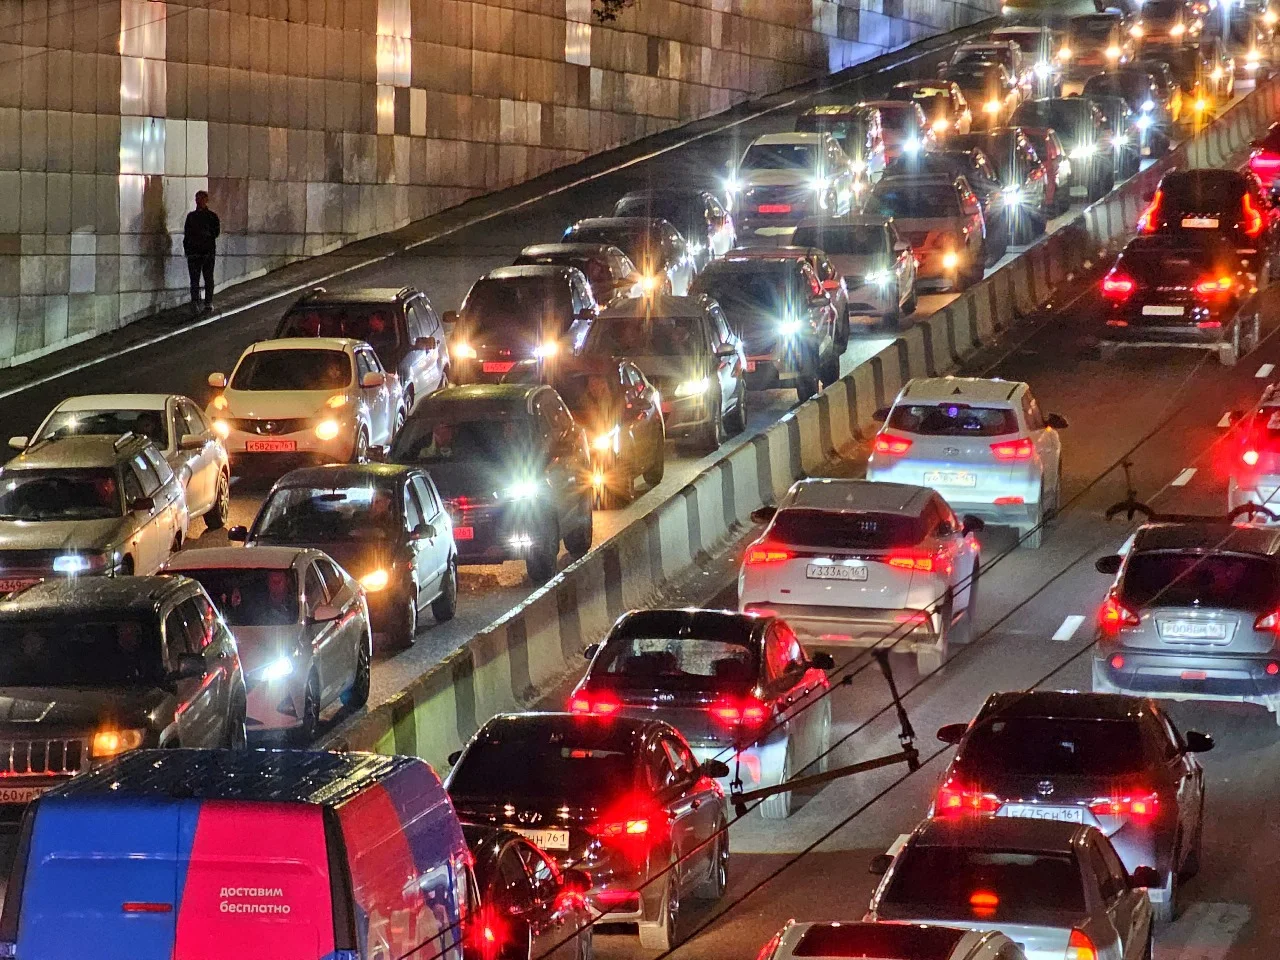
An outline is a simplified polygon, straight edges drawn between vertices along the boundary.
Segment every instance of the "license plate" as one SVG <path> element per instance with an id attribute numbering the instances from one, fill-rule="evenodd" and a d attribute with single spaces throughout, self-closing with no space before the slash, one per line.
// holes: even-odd
<path id="1" fill-rule="evenodd" d="M 1005 804 L 1000 811 L 1000 816 L 1077 823 L 1084 823 L 1084 812 L 1082 808 L 1071 806 L 1044 806 L 1033 804 Z"/>
<path id="2" fill-rule="evenodd" d="M 32 802 L 49 788 L 44 786 L 26 786 L 24 787 L 0 787 L 0 804 L 24 804 Z"/>
<path id="3" fill-rule="evenodd" d="M 933 486 L 947 486 L 976 487 L 976 475 L 970 472 L 956 471 L 926 471 L 923 479 L 924 485 Z"/>
<path id="4" fill-rule="evenodd" d="M 38 582 L 37 579 L 0 579 L 0 593 L 7 593 L 22 589 Z"/>
<path id="5" fill-rule="evenodd" d="M 470 526 L 456 526 L 453 531 L 455 541 L 463 540 L 469 541 L 474 539 L 474 527 Z"/>
<path id="6" fill-rule="evenodd" d="M 755 373 L 757 369 L 757 361 L 749 360 L 746 365 L 746 369 L 748 373 Z"/>
<path id="7" fill-rule="evenodd" d="M 1178 305 L 1144 305 L 1141 313 L 1145 316 L 1180 316 L 1184 315 L 1185 307 Z"/>
<path id="8" fill-rule="evenodd" d="M 284 452 L 295 452 L 297 448 L 297 441 L 289 439 L 262 439 L 260 440 L 247 440 L 245 446 L 247 452 L 263 452 L 267 453 Z"/>
<path id="9" fill-rule="evenodd" d="M 789 204 L 762 204 L 757 207 L 760 214 L 788 214 L 792 212 L 792 206 Z"/>
<path id="10" fill-rule="evenodd" d="M 1198 217 L 1186 217 L 1181 219 L 1181 227 L 1191 229 L 1215 229 L 1219 227 L 1219 220 L 1216 218 Z"/>
<path id="11" fill-rule="evenodd" d="M 544 850 L 569 850 L 569 831 L 552 829 L 533 829 L 514 826 L 511 829 L 533 842 Z"/>
<path id="12" fill-rule="evenodd" d="M 840 564 L 821 564 L 809 563 L 806 569 L 806 575 L 808 579 L 826 580 L 865 581 L 869 578 L 866 566 L 848 566 Z"/>
<path id="13" fill-rule="evenodd" d="M 1209 621 L 1172 620 L 1159 622 L 1159 629 L 1162 637 L 1173 639 L 1198 639 L 1223 640 L 1227 638 L 1227 624 Z"/>
<path id="14" fill-rule="evenodd" d="M 486 361 L 482 363 L 482 372 L 489 373 L 504 374 L 510 371 L 514 367 L 515 363 L 510 361 L 506 362 L 496 361 Z"/>

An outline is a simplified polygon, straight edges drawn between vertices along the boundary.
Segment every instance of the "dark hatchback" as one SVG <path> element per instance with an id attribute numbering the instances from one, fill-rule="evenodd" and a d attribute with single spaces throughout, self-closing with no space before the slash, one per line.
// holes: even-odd
<path id="1" fill-rule="evenodd" d="M 607 306 L 616 301 L 641 295 L 641 275 L 628 256 L 617 247 L 610 244 L 576 243 L 545 243 L 524 247 L 513 263 L 517 266 L 543 265 L 571 267 L 580 270 L 589 282 L 594 297 L 599 304 Z"/>
<path id="2" fill-rule="evenodd" d="M 1100 284 L 1107 307 L 1100 343 L 1104 352 L 1119 346 L 1182 347 L 1215 351 L 1223 365 L 1232 365 L 1259 344 L 1259 314 L 1245 310 L 1252 301 L 1256 280 L 1230 241 L 1215 233 L 1176 233 L 1140 236 L 1130 241 Z"/>
<path id="3" fill-rule="evenodd" d="M 575 353 L 600 309 L 585 275 L 575 267 L 555 265 L 500 266 L 473 284 L 457 313 L 446 313 L 446 322 L 451 322 L 450 345 L 454 383 L 496 382 L 519 366 L 530 367 L 540 379 L 545 376 L 562 356 Z"/>
<path id="4" fill-rule="evenodd" d="M 472 918 L 471 941 L 474 949 L 466 952 L 468 960 L 589 960 L 594 957 L 592 913 L 585 897 L 592 880 L 583 870 L 564 870 L 530 840 L 515 831 L 463 823 L 462 831 L 473 859 L 472 870 L 479 892 L 479 915 Z"/>
<path id="5" fill-rule="evenodd" d="M 1057 820 L 1093 825 L 1108 837 L 1128 870 L 1145 865 L 1157 868 L 1164 884 L 1149 891 L 1157 915 L 1171 920 L 1179 881 L 1198 870 L 1204 813 L 1204 770 L 1194 754 L 1212 749 L 1212 738 L 1192 730 L 1183 735 L 1162 708 L 1142 697 L 1050 691 L 1020 691 L 991 694 L 971 723 L 952 723 L 938 730 L 938 740 L 958 745 L 957 753 L 942 775 L 933 810 L 937 817 L 980 815 Z"/>
<path id="6" fill-rule="evenodd" d="M 421 613 L 429 608 L 437 621 L 453 619 L 457 602 L 457 553 L 454 548 L 450 519 L 430 478 L 421 470 L 386 464 L 307 467 L 289 472 L 273 485 L 250 527 L 231 527 L 228 538 L 248 545 L 310 547 L 330 555 L 357 580 L 365 590 L 373 631 L 387 635 L 393 644 L 409 647 L 415 640 Z"/>
<path id="7" fill-rule="evenodd" d="M 1144 234 L 1223 234 L 1253 264 L 1255 273 L 1274 276 L 1280 232 L 1277 228 L 1277 214 L 1256 176 L 1249 170 L 1218 169 L 1175 170 L 1164 176 L 1138 221 L 1138 232 Z"/>
<path id="8" fill-rule="evenodd" d="M 500 563 L 506 560 L 524 560 L 530 580 L 539 584 L 554 576 L 561 541 L 574 559 L 584 556 L 591 547 L 594 494 L 590 480 L 591 464 L 586 435 L 554 389 L 534 383 L 457 386 L 438 392 L 407 421 L 390 452 L 392 462 L 421 467 L 430 473 L 452 518 L 458 561 L 464 564 Z"/>
<path id="9" fill-rule="evenodd" d="M 1046 169 L 1029 140 L 1018 127 L 1005 126 L 989 128 L 981 132 L 954 136 L 948 142 L 948 147 L 981 149 L 994 165 L 998 176 L 1011 242 L 1028 243 L 1045 232 L 1047 221 L 1059 202 L 1056 193 L 1057 184 L 1048 178 Z M 988 225 L 988 237 L 992 231 Z"/>
<path id="10" fill-rule="evenodd" d="M 0 713 L 0 825 L 13 825 L 25 805 L 44 791 L 112 756 L 143 747 L 245 747 L 246 692 L 235 640 L 199 584 L 185 577 L 122 577 L 46 581 L 10 594 L 0 605 Z"/>
<path id="11" fill-rule="evenodd" d="M 964 177 L 980 203 L 987 234 L 985 265 L 991 266 L 1007 253 L 1011 226 L 1010 212 L 1006 204 L 998 167 L 980 146 L 963 149 L 953 148 L 950 137 L 939 150 L 898 158 L 885 169 L 885 176 L 944 175 L 954 178 Z"/>
<path id="12" fill-rule="evenodd" d="M 473 823 L 514 829 L 535 842 L 563 867 L 585 870 L 593 878 L 587 901 L 611 922 L 638 924 L 641 943 L 646 949 L 670 950 L 679 940 L 684 898 L 718 900 L 726 889 L 729 854 L 724 795 L 715 778 L 726 773 L 723 763 L 698 764 L 684 737 L 672 726 L 656 719 L 602 718 L 550 713 L 500 715 L 489 720 L 451 760 L 456 762 L 445 783 L 460 819 Z"/>

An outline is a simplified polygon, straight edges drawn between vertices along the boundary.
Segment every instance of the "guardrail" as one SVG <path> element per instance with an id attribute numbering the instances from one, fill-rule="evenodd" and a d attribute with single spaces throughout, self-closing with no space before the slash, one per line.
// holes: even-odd
<path id="1" fill-rule="evenodd" d="M 872 411 L 889 403 L 910 377 L 942 375 L 1033 313 L 1087 265 L 1105 256 L 1130 232 L 1149 192 L 1167 169 L 1177 166 L 1206 167 L 1223 165 L 1280 114 L 1280 85 L 1271 81 L 1235 103 L 1201 133 L 1125 183 L 933 315 L 922 320 L 850 374 L 716 462 L 654 510 L 590 552 L 519 606 L 426 672 L 389 701 L 342 724 L 325 742 L 325 747 L 417 755 L 440 767 L 490 715 L 527 708 L 583 666 L 582 650 L 602 637 L 621 613 L 651 601 L 661 589 L 741 533 L 755 507 L 779 499 L 789 487 L 875 428 Z"/>

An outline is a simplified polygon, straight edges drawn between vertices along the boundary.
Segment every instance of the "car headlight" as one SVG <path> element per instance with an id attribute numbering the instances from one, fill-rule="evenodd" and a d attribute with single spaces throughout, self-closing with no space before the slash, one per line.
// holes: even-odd
<path id="1" fill-rule="evenodd" d="M 1203 112 L 1207 109 L 1208 105 L 1207 101 L 1203 98 L 1198 98 L 1194 103 L 1194 110 L 1197 112 Z"/>
<path id="2" fill-rule="evenodd" d="M 1016 203 L 1021 200 L 1022 194 L 1022 190 L 1021 186 L 1015 184 L 1006 186 L 1002 188 L 1002 194 L 1006 203 Z"/>
<path id="3" fill-rule="evenodd" d="M 1107 59 L 1118 59 L 1121 55 L 1122 52 L 1119 46 L 1112 45 L 1105 49 L 1105 55 Z"/>
<path id="4" fill-rule="evenodd" d="M 1128 142 L 1128 138 L 1127 134 L 1122 133 L 1113 134 L 1112 141 L 1113 145 L 1124 147 Z"/>
<path id="5" fill-rule="evenodd" d="M 915 154 L 919 152 L 921 148 L 921 144 L 919 140 L 913 137 L 906 140 L 903 145 L 904 152 L 911 154 Z"/>
<path id="6" fill-rule="evenodd" d="M 794 336 L 800 332 L 802 328 L 802 322 L 797 318 L 788 318 L 781 321 L 778 328 L 780 335 L 787 337 Z"/>
<path id="7" fill-rule="evenodd" d="M 1058 52 L 1057 56 L 1061 60 L 1070 60 L 1073 55 L 1073 50 L 1067 46 L 1063 46 Z"/>
<path id="8" fill-rule="evenodd" d="M 591 445 L 594 450 L 601 452 L 613 451 L 618 452 L 620 445 L 620 428 L 616 424 L 612 429 L 605 433 L 598 435 L 592 439 Z"/>
<path id="9" fill-rule="evenodd" d="M 318 439 L 324 441 L 335 439 L 341 433 L 341 426 L 337 420 L 330 419 L 319 422 L 314 429 L 315 434 Z"/>
<path id="10" fill-rule="evenodd" d="M 706 393 L 709 388 L 710 384 L 708 377 L 681 382 L 675 389 L 675 396 L 678 398 L 685 398 L 701 396 Z"/>
<path id="11" fill-rule="evenodd" d="M 1144 30 L 1142 26 L 1136 24 L 1131 27 L 1129 32 L 1131 37 L 1138 39 L 1144 35 Z"/>
<path id="12" fill-rule="evenodd" d="M 231 428 L 227 421 L 220 419 L 215 419 L 212 424 L 213 431 L 221 438 L 225 439 L 230 436 Z"/>
<path id="13" fill-rule="evenodd" d="M 557 343 L 553 341 L 549 341 L 534 348 L 533 353 L 534 358 L 545 359 L 555 356 L 558 352 L 559 347 Z"/>
<path id="14" fill-rule="evenodd" d="M 1216 82 L 1221 80 L 1225 74 L 1221 67 L 1215 67 L 1211 72 L 1211 79 Z"/>
<path id="15" fill-rule="evenodd" d="M 293 660 L 289 657 L 285 656 L 272 661 L 262 668 L 260 672 L 260 679 L 266 682 L 273 682 L 281 680 L 291 675 L 294 670 Z"/>
<path id="16" fill-rule="evenodd" d="M 69 575 L 74 575 L 104 569 L 107 564 L 106 557 L 101 555 L 87 554 L 64 554 L 54 558 L 52 566 L 53 572 Z"/>
<path id="17" fill-rule="evenodd" d="M 145 736 L 145 731 L 140 729 L 104 729 L 95 732 L 92 743 L 91 753 L 95 759 L 113 757 L 131 750 L 137 749 L 142 746 Z"/>
<path id="18" fill-rule="evenodd" d="M 1085 160 L 1094 155 L 1097 149 L 1096 145 L 1092 144 L 1085 144 L 1077 146 L 1071 150 L 1070 155 L 1071 159 L 1080 161 Z"/>
<path id="19" fill-rule="evenodd" d="M 1038 61 L 1034 67 L 1034 71 L 1037 77 L 1041 79 L 1045 79 L 1052 73 L 1052 65 L 1046 61 Z"/>
<path id="20" fill-rule="evenodd" d="M 810 188 L 816 193 L 824 193 L 830 185 L 828 179 L 824 177 L 816 177 L 810 181 Z"/>
<path id="21" fill-rule="evenodd" d="M 932 125 L 932 129 L 935 133 L 940 134 L 944 133 L 950 126 L 950 121 L 946 118 L 938 118 L 933 121 Z"/>
<path id="22" fill-rule="evenodd" d="M 656 277 L 649 274 L 645 274 L 640 278 L 639 285 L 642 291 L 646 294 L 652 294 L 657 288 L 658 282 Z"/>
<path id="23" fill-rule="evenodd" d="M 864 277 L 864 284 L 879 286 L 885 286 L 890 282 L 892 275 L 891 271 L 886 269 L 881 269 L 869 272 Z"/>
<path id="24" fill-rule="evenodd" d="M 851 162 L 850 167 L 851 171 L 856 175 L 860 175 L 866 171 L 867 167 L 865 161 L 859 159 Z"/>
<path id="25" fill-rule="evenodd" d="M 1176 23 L 1169 29 L 1170 36 L 1177 37 L 1183 36 L 1186 31 L 1185 25 L 1181 23 Z"/>
<path id="26" fill-rule="evenodd" d="M 477 355 L 477 351 L 468 343 L 462 342 L 453 346 L 451 351 L 454 357 L 467 360 L 476 359 Z"/>
<path id="27" fill-rule="evenodd" d="M 726 193 L 731 195 L 736 194 L 741 192 L 743 188 L 742 182 L 736 177 L 730 177 L 725 179 L 723 184 Z"/>
<path id="28" fill-rule="evenodd" d="M 944 269 L 951 270 L 956 268 L 959 263 L 959 255 L 954 251 L 947 251 L 942 258 L 942 264 Z"/>
<path id="29" fill-rule="evenodd" d="M 534 499 L 539 495 L 540 489 L 539 483 L 535 481 L 523 481 L 508 486 L 504 492 L 506 498 L 510 500 L 522 501 Z"/>
<path id="30" fill-rule="evenodd" d="M 384 590 L 387 586 L 390 579 L 388 571 L 382 568 L 378 568 L 366 574 L 359 578 L 360 585 L 367 591 L 376 593 Z"/>
<path id="31" fill-rule="evenodd" d="M 988 101 L 984 105 L 984 111 L 989 114 L 996 114 L 1000 112 L 1001 106 L 1001 101 L 993 99 Z"/>
<path id="32" fill-rule="evenodd" d="M 1152 124 L 1152 118 L 1148 115 L 1143 115 L 1137 119 L 1136 124 L 1139 130 L 1144 131 L 1148 130 Z"/>
<path id="33" fill-rule="evenodd" d="M 1264 13 L 1263 18 L 1264 22 L 1269 26 L 1275 26 L 1280 19 L 1280 14 L 1270 8 Z"/>
<path id="34" fill-rule="evenodd" d="M 696 256 L 702 254 L 706 248 L 704 243 L 695 241 L 687 244 L 687 248 L 690 253 Z"/>
<path id="35" fill-rule="evenodd" d="M 1150 112 L 1154 110 L 1155 104 L 1152 100 L 1148 99 L 1143 102 L 1140 109 L 1144 112 Z"/>

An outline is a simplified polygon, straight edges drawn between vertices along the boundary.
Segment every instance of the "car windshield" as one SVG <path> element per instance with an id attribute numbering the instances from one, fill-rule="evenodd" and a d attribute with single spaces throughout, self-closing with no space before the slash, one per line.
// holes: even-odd
<path id="1" fill-rule="evenodd" d="M 801 144 L 773 143 L 775 144 L 754 144 L 747 149 L 740 166 L 744 169 L 791 169 L 811 171 L 816 169 L 817 155 L 815 146 L 807 143 Z"/>
<path id="2" fill-rule="evenodd" d="M 400 342 L 399 323 L 396 318 L 396 307 L 388 304 L 345 304 L 319 307 L 309 306 L 299 308 L 285 317 L 277 334 L 278 338 L 295 337 L 327 337 L 348 338 L 368 342 L 383 359 L 393 355 Z"/>
<path id="3" fill-rule="evenodd" d="M 1111 17 L 1083 17 L 1070 21 L 1068 28 L 1069 39 L 1074 43 L 1088 46 L 1107 42 L 1118 28 L 1118 20 Z M 1144 18 L 1149 17 L 1148 8 L 1144 6 L 1143 11 Z"/>
<path id="4" fill-rule="evenodd" d="M 532 452 L 533 442 L 529 421 L 523 417 L 491 416 L 480 418 L 459 413 L 453 416 L 426 415 L 411 417 L 396 442 L 391 456 L 396 463 L 437 464 L 479 461 L 499 464 L 514 460 L 527 461 Z"/>
<path id="5" fill-rule="evenodd" d="M 652 356 L 679 357 L 699 357 L 709 350 L 702 328 L 702 319 L 695 317 L 655 317 L 648 319 L 626 317 L 601 319 L 592 328 L 586 347 L 587 352 L 604 355 L 633 357 Z"/>
<path id="6" fill-rule="evenodd" d="M 170 445 L 168 419 L 162 409 L 115 409 L 111 410 L 91 410 L 59 411 L 52 414 L 33 440 L 43 440 L 53 437 L 98 435 L 103 436 L 120 436 L 129 432 L 152 439 L 163 449 Z"/>
<path id="7" fill-rule="evenodd" d="M 1141 7 L 1142 19 L 1149 21 L 1173 21 L 1183 18 L 1185 11 L 1185 5 L 1183 0 L 1147 0 Z"/>
<path id="8" fill-rule="evenodd" d="M 602 258 L 576 254 L 557 253 L 531 256 L 522 255 L 516 259 L 515 265 L 557 265 L 577 268 L 585 275 L 597 295 L 607 295 L 609 286 L 613 283 L 613 277 L 606 261 Z"/>
<path id="9" fill-rule="evenodd" d="M 916 127 L 915 120 L 916 120 L 914 104 L 899 105 L 885 105 L 881 107 L 882 121 L 882 129 L 886 132 L 898 135 L 904 135 L 915 132 Z"/>
<path id="10" fill-rule="evenodd" d="M 258 350 L 245 356 L 235 372 L 230 385 L 232 389 L 240 391 L 314 391 L 342 389 L 351 385 L 353 376 L 351 358 L 343 351 L 323 349 L 277 350 Z"/>
<path id="11" fill-rule="evenodd" d="M 790 546 L 803 547 L 839 546 L 843 547 L 879 549 L 913 546 L 922 539 L 923 531 L 919 518 L 908 514 L 868 511 L 840 511 L 793 507 L 778 512 L 768 533 L 768 540 Z"/>
<path id="12" fill-rule="evenodd" d="M 569 284 L 557 277 L 482 278 L 471 288 L 462 307 L 461 318 L 468 330 L 475 334 L 508 330 L 513 326 L 523 330 L 537 329 L 543 338 L 556 338 L 563 334 L 572 318 Z"/>
<path id="13" fill-rule="evenodd" d="M 43 618 L 33 621 L 9 621 L 0 623 L 0 687 L 110 688 L 160 684 L 165 679 L 158 632 L 153 622 L 134 618 L 101 618 L 91 616 Z"/>
<path id="14" fill-rule="evenodd" d="M 657 269 L 655 262 L 662 262 L 662 245 L 659 231 L 650 229 L 643 225 L 624 225 L 610 224 L 594 225 L 589 223 L 575 226 L 567 234 L 565 242 L 606 244 L 617 247 L 635 264 L 651 269 Z"/>
<path id="15" fill-rule="evenodd" d="M 976 407 L 961 403 L 937 404 L 898 404 L 894 406 L 887 423 L 888 427 L 919 435 L 938 436 L 997 436 L 1018 432 L 1018 426 L 1015 411 L 1005 408 Z"/>
<path id="16" fill-rule="evenodd" d="M 978 774 L 1004 774 L 1058 776 L 1120 776 L 1141 771 L 1145 766 L 1140 728 L 1135 721 L 1085 718 L 1006 717 L 997 716 L 977 721 L 965 743 L 961 758 L 962 767 Z"/>
<path id="17" fill-rule="evenodd" d="M 761 263 L 748 266 L 728 265 L 713 265 L 694 280 L 694 292 L 714 298 L 729 314 L 739 309 L 781 311 L 788 300 L 788 277 L 791 267 Z"/>
<path id="18" fill-rule="evenodd" d="M 1150 94 L 1150 82 L 1143 76 L 1132 74 L 1101 74 L 1089 79 L 1084 86 L 1084 95 L 1122 97 L 1131 106 L 1140 105 Z"/>
<path id="19" fill-rule="evenodd" d="M 607 686 L 622 689 L 660 689 L 682 691 L 713 691 L 749 685 L 758 678 L 758 659 L 755 652 L 744 644 L 712 638 L 645 636 L 609 641 L 589 674 L 591 681 L 604 681 Z"/>
<path id="20" fill-rule="evenodd" d="M 299 621 L 299 595 L 296 572 L 292 569 L 205 568 L 174 571 L 195 580 L 201 584 L 229 625 L 246 627 L 292 625 Z"/>
<path id="21" fill-rule="evenodd" d="M 1212 212 L 1237 211 L 1241 208 L 1242 198 L 1246 191 L 1243 175 L 1229 176 L 1184 176 L 1167 178 L 1160 186 L 1162 202 L 1167 203 L 1170 209 L 1189 212 L 1199 211 Z"/>
<path id="22" fill-rule="evenodd" d="M 92 520 L 123 517 L 124 512 L 117 474 L 110 469 L 65 469 L 33 470 L 0 470 L 0 520 L 45 521 Z"/>
<path id="23" fill-rule="evenodd" d="M 700 198 L 688 198 L 672 196 L 625 197 L 617 203 L 613 215 L 621 217 L 644 217 L 664 219 L 675 225 L 693 226 L 697 219 L 702 219 L 704 206 Z"/>
<path id="24" fill-rule="evenodd" d="M 821 226 L 802 226 L 795 231 L 792 242 L 796 245 L 819 248 L 829 255 L 844 256 L 872 256 L 887 255 L 889 251 L 887 232 L 883 226 L 844 226 L 834 224 Z"/>
<path id="25" fill-rule="evenodd" d="M 848 150 L 861 150 L 867 136 L 867 121 L 862 115 L 850 113 L 835 115 L 805 113 L 798 118 L 796 124 L 796 132 L 828 132 Z"/>
<path id="26" fill-rule="evenodd" d="M 901 184 L 879 185 L 867 202 L 867 212 L 881 216 L 908 219 L 953 218 L 962 215 L 956 188 L 950 184 L 923 184 L 906 181 Z"/>
<path id="27" fill-rule="evenodd" d="M 1081 912 L 1086 908 L 1081 874 L 1073 856 L 1065 853 L 1008 851 L 956 846 L 909 848 L 895 865 L 893 877 L 880 902 L 937 920 L 1000 919 L 1016 922 L 1020 913 L 1049 910 Z"/>
<path id="28" fill-rule="evenodd" d="M 483 797 L 552 799 L 566 804 L 587 805 L 623 796 L 635 788 L 635 764 L 628 736 L 611 734 L 584 724 L 581 731 L 531 724 L 497 729 L 477 737 L 451 774 L 449 788 L 454 797 Z"/>
<path id="29" fill-rule="evenodd" d="M 1069 102 L 1057 101 L 1035 101 L 1018 106 L 1011 122 L 1015 125 L 1023 125 L 1035 127 L 1052 127 L 1061 135 L 1074 138 L 1083 130 L 1086 114 L 1084 101 L 1080 101 L 1078 106 Z"/>
<path id="30" fill-rule="evenodd" d="M 1224 608 L 1259 613 L 1273 611 L 1280 601 L 1280 585 L 1273 560 L 1257 556 L 1171 551 L 1142 551 L 1128 557 L 1120 587 L 1120 599 L 1133 606 L 1194 607 L 1205 609 Z"/>
<path id="31" fill-rule="evenodd" d="M 263 544 L 324 543 L 348 540 L 385 540 L 395 537 L 401 525 L 392 489 L 373 486 L 364 486 L 338 490 L 305 486 L 289 486 L 275 490 L 263 506 L 254 525 L 253 540 Z"/>

